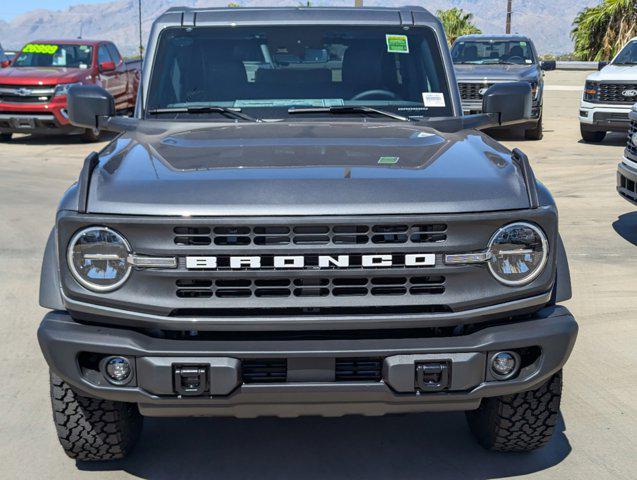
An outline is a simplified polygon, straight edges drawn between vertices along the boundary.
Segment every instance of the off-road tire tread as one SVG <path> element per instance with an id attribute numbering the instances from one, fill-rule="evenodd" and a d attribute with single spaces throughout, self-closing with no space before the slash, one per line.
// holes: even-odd
<path id="1" fill-rule="evenodd" d="M 472 432 L 482 446 L 490 450 L 502 452 L 523 452 L 535 450 L 548 443 L 553 434 L 558 420 L 562 386 L 562 372 L 560 371 L 539 388 L 517 394 L 483 399 L 479 409 L 465 413 Z"/>
<path id="2" fill-rule="evenodd" d="M 86 461 L 96 461 L 120 459 L 126 456 L 133 447 L 137 440 L 141 431 L 143 418 L 134 404 L 91 398 L 80 395 L 59 377 L 51 372 L 50 379 L 50 389 L 54 421 L 59 440 L 65 452 L 70 458 Z"/>

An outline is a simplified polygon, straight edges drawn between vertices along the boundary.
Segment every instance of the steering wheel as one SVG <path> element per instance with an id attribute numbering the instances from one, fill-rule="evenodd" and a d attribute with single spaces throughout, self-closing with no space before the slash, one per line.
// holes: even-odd
<path id="1" fill-rule="evenodd" d="M 512 63 L 519 63 L 521 64 L 525 61 L 523 57 L 519 56 L 514 56 L 510 57 L 506 60 Z"/>
<path id="2" fill-rule="evenodd" d="M 388 90 L 382 89 L 371 89 L 373 90 L 368 90 L 361 92 L 357 94 L 351 98 L 352 101 L 368 99 L 366 98 L 370 97 L 374 97 L 379 96 L 388 98 L 394 100 L 398 100 L 399 98 L 395 93 Z"/>

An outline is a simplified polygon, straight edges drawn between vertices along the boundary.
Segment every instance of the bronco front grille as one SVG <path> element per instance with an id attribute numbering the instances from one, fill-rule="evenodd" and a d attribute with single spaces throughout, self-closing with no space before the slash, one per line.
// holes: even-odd
<path id="1" fill-rule="evenodd" d="M 637 102 L 637 96 L 631 96 L 625 95 L 626 92 L 637 91 L 637 83 L 601 83 L 599 86 L 599 101 L 602 103 L 625 103 L 631 104 Z"/>
<path id="2" fill-rule="evenodd" d="M 181 246 L 201 246 L 238 247 L 251 245 L 260 246 L 313 245 L 343 245 L 382 244 L 425 243 L 444 242 L 447 237 L 445 224 L 375 224 L 371 225 L 361 224 L 349 225 L 317 225 L 245 226 L 241 225 L 233 226 L 180 226 L 173 229 L 175 244 Z"/>
<path id="3" fill-rule="evenodd" d="M 262 278 L 254 279 L 243 278 L 231 279 L 207 279 L 203 278 L 189 279 L 180 279 L 176 281 L 176 296 L 182 298 L 237 298 L 258 297 L 262 298 L 283 297 L 328 297 L 366 296 L 435 295 L 443 294 L 445 290 L 445 277 L 424 275 L 407 277 L 399 276 L 383 276 L 337 277 Z"/>

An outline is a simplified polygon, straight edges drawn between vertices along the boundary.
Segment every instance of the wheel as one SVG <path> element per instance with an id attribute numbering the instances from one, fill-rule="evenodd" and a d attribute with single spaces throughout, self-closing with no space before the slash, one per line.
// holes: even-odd
<path id="1" fill-rule="evenodd" d="M 543 123 L 541 115 L 535 128 L 525 130 L 525 140 L 532 140 L 537 141 L 542 140 L 543 136 Z"/>
<path id="2" fill-rule="evenodd" d="M 99 141 L 100 139 L 101 132 L 99 130 L 95 129 L 85 129 L 83 133 L 81 135 L 82 140 L 87 143 L 93 143 Z"/>
<path id="3" fill-rule="evenodd" d="M 0 142 L 7 142 L 11 141 L 12 137 L 12 133 L 0 133 Z"/>
<path id="4" fill-rule="evenodd" d="M 69 385 L 56 375 L 51 372 L 50 379 L 50 390 L 54 421 L 57 432 L 58 438 L 66 454 L 73 459 L 88 461 L 97 461 L 119 459 L 125 457 L 132 449 L 138 438 L 142 428 L 143 418 L 134 404 L 91 398 L 80 395 Z"/>
<path id="5" fill-rule="evenodd" d="M 584 129 L 582 126 L 580 129 L 582 138 L 585 142 L 598 143 L 602 142 L 606 136 L 606 131 L 595 131 Z"/>
<path id="6" fill-rule="evenodd" d="M 562 372 L 560 371 L 544 384 L 537 389 L 511 395 L 483 399 L 481 405 L 477 410 L 466 412 L 467 420 L 471 431 L 481 445 L 490 450 L 504 452 L 521 452 L 535 450 L 545 445 L 550 439 L 554 431 L 558 419 L 562 387 Z"/>

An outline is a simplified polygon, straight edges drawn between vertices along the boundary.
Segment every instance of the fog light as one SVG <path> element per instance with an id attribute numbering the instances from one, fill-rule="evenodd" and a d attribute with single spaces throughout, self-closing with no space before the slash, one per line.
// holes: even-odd
<path id="1" fill-rule="evenodd" d="M 505 379 L 511 377 L 516 372 L 518 364 L 516 356 L 512 352 L 503 352 L 499 352 L 492 356 L 491 367 L 494 376 L 499 379 Z"/>
<path id="2" fill-rule="evenodd" d="M 130 380 L 132 369 L 129 361 L 123 357 L 115 356 L 117 357 L 111 357 L 106 359 L 104 368 L 107 378 L 111 383 L 118 384 L 122 384 L 126 383 Z"/>

